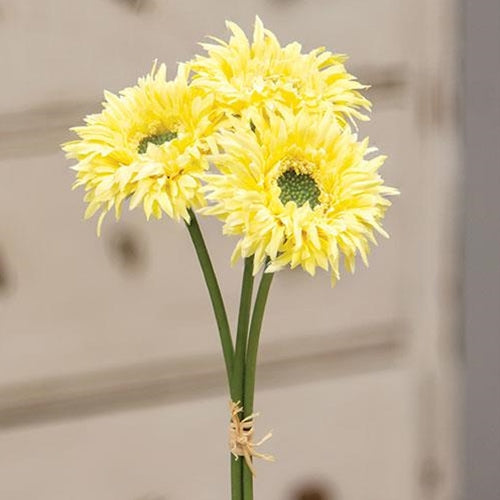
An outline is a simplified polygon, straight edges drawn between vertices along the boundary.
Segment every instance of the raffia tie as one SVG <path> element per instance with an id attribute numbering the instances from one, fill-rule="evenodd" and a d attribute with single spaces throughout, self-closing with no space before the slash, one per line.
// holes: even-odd
<path id="1" fill-rule="evenodd" d="M 257 474 L 253 465 L 253 458 L 255 457 L 270 462 L 275 460 L 272 455 L 264 454 L 258 452 L 254 449 L 273 437 L 271 431 L 259 441 L 255 443 L 253 441 L 254 427 L 254 420 L 260 414 L 254 413 L 240 420 L 239 414 L 243 412 L 243 408 L 239 402 L 230 401 L 230 405 L 231 419 L 229 427 L 229 444 L 231 453 L 237 458 L 241 456 L 244 457 L 246 464 L 254 476 Z"/>

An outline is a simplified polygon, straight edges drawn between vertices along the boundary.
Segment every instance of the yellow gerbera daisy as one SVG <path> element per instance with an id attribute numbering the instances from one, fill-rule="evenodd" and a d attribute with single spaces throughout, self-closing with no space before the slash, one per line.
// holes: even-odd
<path id="1" fill-rule="evenodd" d="M 282 48 L 274 34 L 263 26 L 261 21 L 257 16 L 251 44 L 245 34 L 235 23 L 226 22 L 232 34 L 228 43 L 215 38 L 216 44 L 206 43 L 200 44 L 208 51 L 208 56 L 198 56 L 189 64 L 194 72 L 193 85 L 215 93 L 218 101 L 230 114 L 243 114 L 249 106 L 265 107 L 271 110 L 289 108 L 296 110 L 303 108 L 313 111 L 331 109 L 341 124 L 345 124 L 346 119 L 368 119 L 363 112 L 371 108 L 370 102 L 360 94 L 359 90 L 366 88 L 347 72 L 343 64 L 347 58 L 344 54 L 332 54 L 321 47 L 303 55 L 301 45 L 295 41 Z"/>
<path id="2" fill-rule="evenodd" d="M 139 79 L 136 86 L 122 90 L 118 96 L 106 91 L 103 112 L 89 116 L 85 119 L 86 125 L 73 128 L 80 138 L 62 145 L 68 157 L 78 160 L 78 164 L 73 167 L 77 172 L 77 179 L 73 187 L 85 186 L 88 205 L 85 215 L 86 219 L 101 209 L 98 227 L 99 232 L 103 217 L 114 207 L 116 218 L 120 217 L 123 201 L 130 198 L 130 209 L 142 204 L 146 216 L 160 218 L 163 212 L 176 219 L 182 218 L 189 222 L 188 209 L 198 207 L 204 204 L 199 176 L 207 167 L 204 149 L 217 121 L 213 105 L 214 99 L 189 86 L 187 82 L 188 70 L 185 65 L 180 65 L 176 80 L 166 81 L 166 67 L 162 64 L 158 69 L 154 68 L 150 74 Z"/>
<path id="3" fill-rule="evenodd" d="M 209 205 L 203 209 L 203 213 L 215 215 L 224 221 L 224 233 L 240 237 L 233 255 L 233 261 L 239 258 L 254 255 L 255 274 L 268 258 L 267 271 L 274 272 L 289 264 L 293 268 L 300 265 L 313 276 L 317 267 L 332 270 L 332 282 L 339 278 L 339 259 L 342 254 L 347 270 L 354 271 L 355 257 L 358 252 L 366 264 L 370 242 L 375 243 L 374 232 L 387 236 L 380 223 L 390 203 L 384 195 L 396 194 L 397 190 L 385 186 L 378 172 L 386 157 L 382 156 L 367 157 L 376 150 L 368 146 L 368 139 L 357 143 L 356 136 L 347 128 L 341 129 L 331 112 L 320 116 L 301 111 L 296 115 L 290 113 L 284 116 L 255 112 L 252 117 L 252 128 L 222 131 L 218 141 L 224 152 L 211 157 L 220 173 L 206 174 Z"/>

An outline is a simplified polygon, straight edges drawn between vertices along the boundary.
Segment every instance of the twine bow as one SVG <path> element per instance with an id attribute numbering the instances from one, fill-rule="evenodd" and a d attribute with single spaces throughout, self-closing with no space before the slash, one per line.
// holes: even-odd
<path id="1" fill-rule="evenodd" d="M 256 472 L 252 462 L 253 457 L 259 458 L 271 463 L 275 460 L 272 455 L 264 454 L 258 452 L 254 449 L 265 442 L 272 437 L 271 431 L 259 441 L 255 443 L 253 441 L 254 427 L 254 419 L 260 414 L 254 413 L 240 420 L 239 414 L 244 410 L 239 402 L 230 401 L 230 405 L 231 419 L 229 427 L 229 444 L 231 453 L 237 458 L 241 456 L 244 457 L 245 461 L 253 476 L 255 476 Z"/>

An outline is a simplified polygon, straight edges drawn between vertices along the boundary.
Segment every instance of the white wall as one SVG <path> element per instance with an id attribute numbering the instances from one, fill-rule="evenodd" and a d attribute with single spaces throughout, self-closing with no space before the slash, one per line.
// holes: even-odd
<path id="1" fill-rule="evenodd" d="M 457 494 L 456 321 L 459 271 L 457 250 L 459 165 L 457 160 L 456 57 L 456 5 L 450 0 L 379 0 L 255 1 L 183 2 L 92 0 L 86 2 L 9 0 L 3 2 L 0 23 L 1 92 L 0 97 L 0 252 L 7 281 L 0 299 L 0 498 L 11 500 L 123 499 L 156 498 L 224 498 L 227 477 L 226 432 L 226 397 L 219 346 L 200 273 L 183 226 L 168 222 L 145 224 L 141 213 L 127 214 L 120 223 L 106 222 L 102 239 L 96 239 L 94 223 L 82 222 L 82 193 L 68 190 L 73 176 L 57 145 L 68 137 L 67 128 L 98 108 L 102 89 L 117 90 L 132 83 L 158 57 L 171 65 L 192 55 L 204 34 L 226 35 L 223 20 L 230 17 L 248 29 L 257 12 L 283 41 L 302 40 L 306 49 L 321 45 L 352 55 L 348 68 L 373 87 L 369 95 L 375 106 L 372 121 L 361 129 L 389 156 L 383 176 L 403 192 L 390 211 L 385 225 L 393 237 L 374 250 L 368 270 L 361 265 L 354 277 L 346 275 L 333 291 L 325 274 L 312 280 L 297 272 L 281 272 L 274 283 L 264 333 L 256 406 L 263 414 L 257 433 L 273 428 L 276 435 L 266 448 L 278 456 L 278 464 L 259 464 L 258 490 L 262 498 L 293 499 L 292 488 L 310 480 L 325 481 L 341 500 L 452 500 Z M 236 310 L 240 270 L 227 267 L 232 243 L 221 238 L 219 224 L 203 221 L 231 310 Z M 127 265 L 117 249 L 125 237 L 136 246 L 138 259 Z M 191 460 L 199 464 L 195 481 L 189 475 Z"/>

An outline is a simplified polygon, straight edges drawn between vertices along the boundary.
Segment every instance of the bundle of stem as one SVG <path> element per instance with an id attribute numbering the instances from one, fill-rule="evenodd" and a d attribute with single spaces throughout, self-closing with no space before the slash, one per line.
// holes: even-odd
<path id="1" fill-rule="evenodd" d="M 200 228 L 194 212 L 190 211 L 190 221 L 187 227 L 194 245 L 210 297 L 219 333 L 224 359 L 230 395 L 233 402 L 240 402 L 244 413 L 237 416 L 242 420 L 250 418 L 253 414 L 257 358 L 261 329 L 268 295 L 274 274 L 263 272 L 252 309 L 253 285 L 254 281 L 253 272 L 253 257 L 246 257 L 244 264 L 235 347 L 234 347 L 224 302 L 213 266 Z M 253 500 L 253 471 L 245 461 L 231 455 L 231 500 Z"/>

